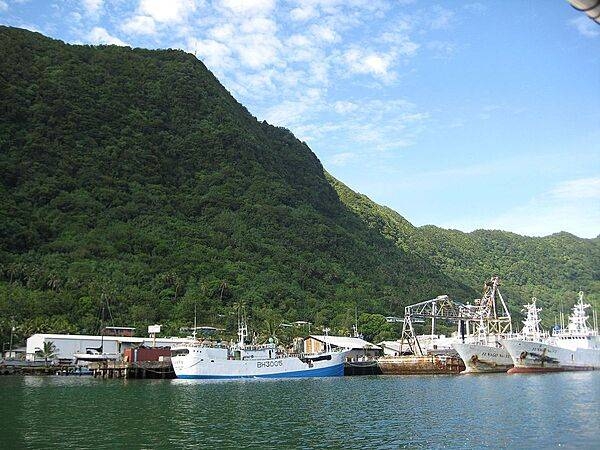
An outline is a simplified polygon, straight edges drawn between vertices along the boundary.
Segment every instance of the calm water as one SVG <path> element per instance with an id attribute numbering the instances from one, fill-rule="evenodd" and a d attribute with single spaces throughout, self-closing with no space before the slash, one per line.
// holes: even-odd
<path id="1" fill-rule="evenodd" d="M 217 382 L 173 380 L 100 380 L 72 377 L 0 377 L 0 448 L 346 448 L 596 448 L 600 448 L 600 371 L 535 375 L 514 375 L 359 377 L 324 379 Z"/>

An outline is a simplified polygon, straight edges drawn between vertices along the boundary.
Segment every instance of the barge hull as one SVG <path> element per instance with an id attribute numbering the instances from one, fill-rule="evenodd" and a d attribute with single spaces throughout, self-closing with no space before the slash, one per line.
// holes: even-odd
<path id="1" fill-rule="evenodd" d="M 408 375 L 412 374 L 416 375 L 431 374 L 458 374 L 466 368 L 461 359 L 457 357 L 448 357 L 442 358 L 435 356 L 399 356 L 401 357 L 379 358 L 378 364 L 382 374 L 387 375 Z"/>

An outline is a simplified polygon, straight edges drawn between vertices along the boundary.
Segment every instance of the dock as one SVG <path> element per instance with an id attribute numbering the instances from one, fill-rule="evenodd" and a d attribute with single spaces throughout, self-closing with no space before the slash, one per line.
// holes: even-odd
<path id="1" fill-rule="evenodd" d="M 137 362 L 115 361 L 111 361 L 92 363 L 88 367 L 92 372 L 93 378 L 103 378 L 146 379 L 172 379 L 176 378 L 171 362 L 170 361 L 141 361 Z"/>

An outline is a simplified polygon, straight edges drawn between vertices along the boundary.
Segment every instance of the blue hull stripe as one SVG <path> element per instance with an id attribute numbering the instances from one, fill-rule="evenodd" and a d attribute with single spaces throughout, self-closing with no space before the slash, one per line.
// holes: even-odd
<path id="1" fill-rule="evenodd" d="M 337 365 L 323 368 L 290 372 L 286 372 L 267 374 L 243 375 L 178 375 L 178 378 L 183 379 L 231 379 L 254 378 L 297 378 L 342 376 L 344 373 L 344 363 Z"/>

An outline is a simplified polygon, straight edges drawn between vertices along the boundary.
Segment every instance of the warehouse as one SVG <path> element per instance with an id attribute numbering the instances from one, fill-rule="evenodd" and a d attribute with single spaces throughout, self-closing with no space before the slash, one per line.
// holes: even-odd
<path id="1" fill-rule="evenodd" d="M 304 340 L 304 353 L 317 353 L 325 351 L 326 344 L 329 344 L 333 349 L 340 348 L 350 349 L 347 359 L 350 361 L 369 360 L 381 355 L 382 351 L 381 347 L 359 338 L 339 336 L 319 335 L 311 335 Z"/>
<path id="2" fill-rule="evenodd" d="M 75 353 L 85 353 L 87 349 L 93 348 L 96 349 L 102 346 L 104 353 L 116 353 L 121 354 L 128 348 L 143 346 L 154 347 L 170 347 L 174 345 L 189 341 L 189 339 L 183 338 L 148 338 L 124 336 L 103 336 L 54 334 L 35 334 L 27 339 L 26 352 L 26 360 L 33 361 L 44 358 L 39 356 L 39 352 L 44 348 L 44 343 L 51 342 L 55 347 L 53 360 L 72 360 Z"/>

